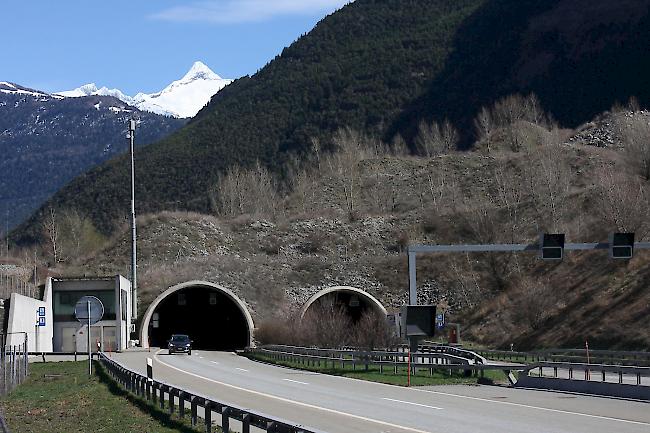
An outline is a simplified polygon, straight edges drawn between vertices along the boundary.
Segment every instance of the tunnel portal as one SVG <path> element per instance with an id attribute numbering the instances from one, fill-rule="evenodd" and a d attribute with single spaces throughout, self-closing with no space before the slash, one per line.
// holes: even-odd
<path id="1" fill-rule="evenodd" d="M 193 349 L 230 351 L 244 348 L 250 344 L 253 329 L 252 320 L 245 306 L 234 294 L 218 286 L 207 283 L 199 283 L 193 284 L 187 283 L 168 290 L 156 299 L 148 309 L 144 319 L 143 328 L 147 331 L 142 338 L 147 338 L 150 346 L 165 348 L 172 334 L 187 334 L 193 342 Z"/>
<path id="2" fill-rule="evenodd" d="M 384 307 L 378 300 L 368 293 L 354 287 L 342 286 L 338 286 L 323 290 L 315 294 L 304 306 L 301 313 L 302 318 L 311 311 L 314 311 L 319 308 L 330 310 L 334 308 L 341 308 L 352 321 L 354 323 L 358 322 L 365 313 L 372 312 L 381 315 L 385 317 L 387 313 Z"/>

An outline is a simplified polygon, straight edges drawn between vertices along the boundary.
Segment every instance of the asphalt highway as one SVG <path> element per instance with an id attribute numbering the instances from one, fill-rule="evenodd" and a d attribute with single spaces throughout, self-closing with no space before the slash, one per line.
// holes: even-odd
<path id="1" fill-rule="evenodd" d="M 221 402 L 279 417 L 285 420 L 330 433 L 395 433 L 418 432 L 445 433 L 601 433 L 646 433 L 650 432 L 650 404 L 643 402 L 579 395 L 491 386 L 446 386 L 406 388 L 300 371 L 258 363 L 232 353 L 196 351 L 190 356 L 182 354 L 170 355 L 152 348 L 152 352 L 128 352 L 112 355 L 117 361 L 134 370 L 146 374 L 146 357 L 154 359 L 154 378 L 209 397 Z"/>

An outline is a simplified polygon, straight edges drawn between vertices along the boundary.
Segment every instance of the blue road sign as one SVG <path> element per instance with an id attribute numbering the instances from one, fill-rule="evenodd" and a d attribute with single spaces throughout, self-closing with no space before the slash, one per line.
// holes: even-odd
<path id="1" fill-rule="evenodd" d="M 45 315 L 45 307 L 43 306 L 38 308 L 38 316 L 40 317 L 44 317 Z"/>
<path id="2" fill-rule="evenodd" d="M 45 317 L 39 317 L 38 327 L 39 326 L 44 326 L 42 327 L 46 326 L 46 322 Z"/>

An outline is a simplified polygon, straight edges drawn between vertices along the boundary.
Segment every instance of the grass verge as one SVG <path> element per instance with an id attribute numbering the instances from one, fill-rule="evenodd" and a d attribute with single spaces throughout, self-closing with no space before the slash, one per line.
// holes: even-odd
<path id="1" fill-rule="evenodd" d="M 88 376 L 88 362 L 67 362 L 30 364 L 30 371 L 28 379 L 0 402 L 8 427 L 12 433 L 75 432 L 158 432 L 162 433 L 181 432 L 194 433 L 199 431 L 191 427 L 188 417 L 180 419 L 120 388 L 97 362 L 94 366 L 95 375 Z"/>
<path id="2" fill-rule="evenodd" d="M 370 381 L 401 386 L 408 386 L 408 368 L 398 368 L 396 375 L 392 367 L 384 367 L 383 374 L 378 367 L 370 366 L 367 370 L 358 366 L 353 370 L 352 365 L 346 364 L 343 368 L 339 367 L 333 368 L 329 362 L 327 367 L 301 364 L 296 362 L 284 361 L 278 361 L 269 356 L 258 354 L 248 354 L 249 359 L 276 365 L 297 369 Z M 416 373 L 411 375 L 411 386 L 451 385 L 456 384 L 495 384 L 508 383 L 504 372 L 487 370 L 483 378 L 464 375 L 463 371 L 453 371 L 451 376 L 448 371 L 440 370 L 434 370 L 432 375 L 428 369 L 419 369 Z"/>

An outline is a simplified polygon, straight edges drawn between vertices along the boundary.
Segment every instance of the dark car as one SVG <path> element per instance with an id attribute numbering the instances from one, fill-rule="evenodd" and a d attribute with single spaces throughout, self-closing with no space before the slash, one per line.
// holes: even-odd
<path id="1" fill-rule="evenodd" d="M 180 334 L 174 334 L 168 342 L 168 348 L 169 354 L 178 353 L 186 353 L 191 356 L 191 348 L 192 342 L 188 335 Z"/>

